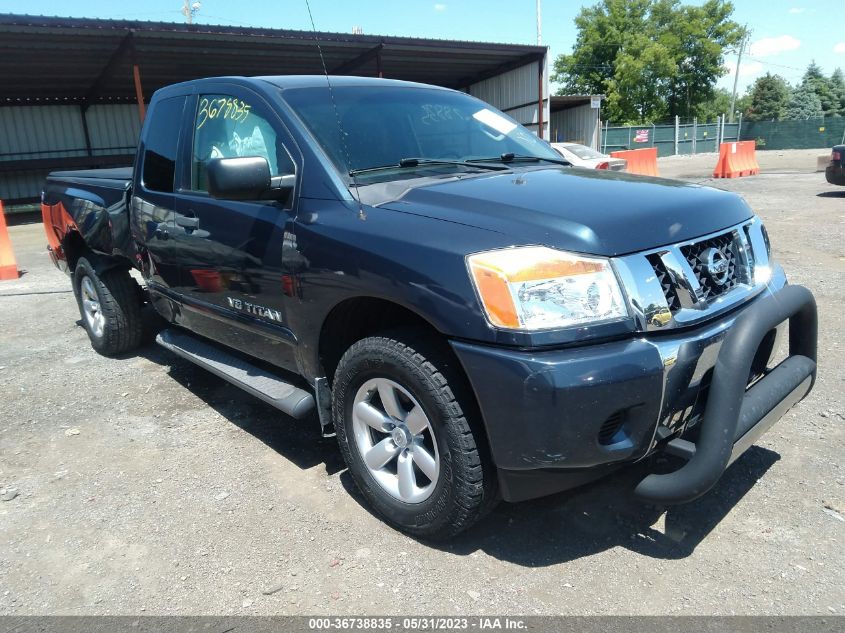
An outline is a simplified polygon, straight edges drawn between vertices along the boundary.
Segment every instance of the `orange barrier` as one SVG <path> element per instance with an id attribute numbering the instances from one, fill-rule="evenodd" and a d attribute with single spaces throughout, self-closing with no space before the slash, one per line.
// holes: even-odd
<path id="1" fill-rule="evenodd" d="M 657 157 L 657 148 L 645 148 L 641 149 L 629 150 L 610 152 L 612 157 L 625 159 L 627 161 L 626 170 L 628 173 L 641 175 L 658 176 Z"/>
<path id="2" fill-rule="evenodd" d="M 7 228 L 2 201 L 0 201 L 0 280 L 6 280 L 17 279 L 19 276 L 18 270 Z"/>
<path id="3" fill-rule="evenodd" d="M 756 142 L 751 140 L 721 144 L 719 159 L 713 173 L 713 178 L 734 178 L 759 174 L 760 169 L 756 157 Z"/>

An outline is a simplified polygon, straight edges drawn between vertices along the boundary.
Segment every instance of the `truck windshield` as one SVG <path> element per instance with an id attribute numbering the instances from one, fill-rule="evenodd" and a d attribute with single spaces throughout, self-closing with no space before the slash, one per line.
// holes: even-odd
<path id="1" fill-rule="evenodd" d="M 347 174 L 353 171 L 362 179 L 387 179 L 405 177 L 413 169 L 437 170 L 474 169 L 471 165 L 463 166 L 464 161 L 495 160 L 507 155 L 560 161 L 560 156 L 546 143 L 506 115 L 470 96 L 446 90 L 390 86 L 377 87 L 371 86 L 334 86 L 332 96 L 326 88 L 297 88 L 283 90 L 283 96 L 341 172 Z M 391 170 L 372 169 L 398 165 L 404 160 L 402 169 Z M 408 164 L 408 156 L 419 159 L 416 164 Z"/>

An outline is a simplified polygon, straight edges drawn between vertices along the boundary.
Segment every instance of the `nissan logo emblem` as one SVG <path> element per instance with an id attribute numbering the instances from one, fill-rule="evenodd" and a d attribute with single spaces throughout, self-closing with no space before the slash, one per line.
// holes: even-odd
<path id="1" fill-rule="evenodd" d="M 723 285 L 728 281 L 729 271 L 729 260 L 726 254 L 720 249 L 712 247 L 707 249 L 702 253 L 701 258 L 706 267 L 707 273 L 714 283 L 719 285 Z"/>

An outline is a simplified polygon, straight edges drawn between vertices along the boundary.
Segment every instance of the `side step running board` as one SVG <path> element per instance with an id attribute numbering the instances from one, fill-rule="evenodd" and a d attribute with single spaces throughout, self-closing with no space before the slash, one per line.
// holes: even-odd
<path id="1" fill-rule="evenodd" d="M 291 384 L 268 372 L 214 345 L 186 333 L 172 329 L 166 329 L 157 336 L 156 342 L 163 347 L 213 373 L 294 418 L 301 419 L 314 409 L 315 401 L 312 394 Z"/>

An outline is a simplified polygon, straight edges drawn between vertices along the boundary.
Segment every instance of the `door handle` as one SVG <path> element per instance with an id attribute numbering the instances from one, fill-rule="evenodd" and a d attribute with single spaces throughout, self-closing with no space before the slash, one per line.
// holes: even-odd
<path id="1" fill-rule="evenodd" d="M 199 227 L 199 218 L 193 215 L 177 215 L 175 222 L 179 226 L 190 229 L 195 229 Z"/>

